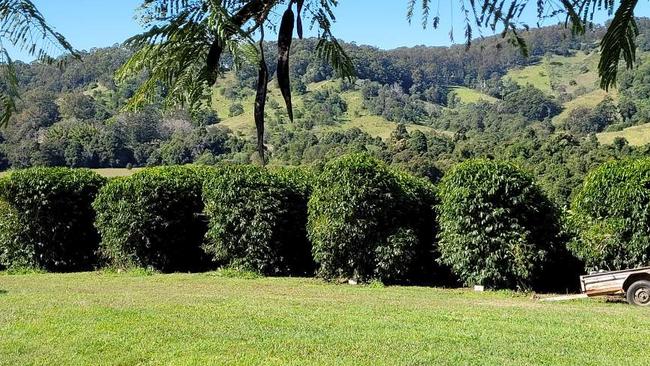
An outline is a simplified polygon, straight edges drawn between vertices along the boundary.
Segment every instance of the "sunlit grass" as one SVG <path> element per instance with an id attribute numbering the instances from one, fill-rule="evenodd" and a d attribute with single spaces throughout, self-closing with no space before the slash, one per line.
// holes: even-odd
<path id="1" fill-rule="evenodd" d="M 616 137 L 622 137 L 626 139 L 631 145 L 640 146 L 650 144 L 650 123 L 646 123 L 641 125 L 629 127 L 621 131 L 615 132 L 604 132 L 597 135 L 599 142 L 603 144 L 611 144 Z"/>
<path id="2" fill-rule="evenodd" d="M 109 178 L 129 176 L 145 168 L 133 168 L 129 169 L 125 168 L 100 168 L 98 169 L 91 169 L 102 176 Z M 10 173 L 12 171 L 6 171 L 0 172 L 0 177 L 4 176 Z"/>
<path id="3" fill-rule="evenodd" d="M 480 92 L 474 89 L 469 88 L 465 87 L 453 87 L 452 89 L 455 95 L 460 99 L 461 103 L 467 104 L 470 103 L 476 103 L 480 101 L 492 102 L 496 102 L 498 99 L 486 94 Z"/>
<path id="4" fill-rule="evenodd" d="M 563 111 L 558 115 L 553 118 L 553 124 L 557 126 L 562 126 L 573 110 L 580 107 L 594 108 L 608 96 L 610 96 L 615 102 L 618 98 L 616 91 L 607 92 L 601 89 L 596 89 L 591 92 L 585 94 L 563 104 Z"/>
<path id="5" fill-rule="evenodd" d="M 546 62 L 542 62 L 538 64 L 516 69 L 512 69 L 508 71 L 505 77 L 510 79 L 522 86 L 530 84 L 548 94 L 552 94 L 553 92 L 550 81 L 550 72 Z"/>
<path id="6" fill-rule="evenodd" d="M 574 301 L 566 303 L 541 303 L 530 296 L 508 292 L 475 293 L 471 291 L 413 287 L 350 286 L 324 283 L 316 279 L 264 278 L 194 274 L 83 273 L 65 274 L 0 275 L 0 365 L 46 364 L 51 365 L 214 364 L 255 365 L 414 365 L 449 364 L 509 365 L 642 364 L 646 362 L 645 341 L 650 335 L 650 320 L 645 309 L 593 300 Z"/>

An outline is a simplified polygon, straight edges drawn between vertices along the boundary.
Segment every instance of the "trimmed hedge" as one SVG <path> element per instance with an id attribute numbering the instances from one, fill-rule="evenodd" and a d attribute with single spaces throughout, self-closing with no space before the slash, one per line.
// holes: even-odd
<path id="1" fill-rule="evenodd" d="M 457 165 L 443 178 L 439 187 L 440 200 L 439 213 L 440 230 L 439 239 L 440 261 L 450 266 L 455 274 L 467 285 L 479 284 L 495 288 L 526 289 L 535 288 L 561 287 L 574 280 L 575 262 L 566 251 L 561 236 L 561 225 L 559 212 L 530 177 L 511 164 L 484 160 L 472 160 Z"/>
<path id="2" fill-rule="evenodd" d="M 314 267 L 310 252 L 311 247 L 306 234 L 307 201 L 311 185 L 311 175 L 306 170 L 285 168 L 270 171 L 257 166 L 224 166 L 219 174 L 206 181 L 204 187 L 205 212 L 209 219 L 208 240 L 203 249 L 211 255 L 217 264 L 251 270 L 267 275 L 307 275 L 313 273 Z"/>
<path id="3" fill-rule="evenodd" d="M 426 181 L 406 174 L 392 171 L 384 164 L 366 154 L 352 154 L 329 162 L 318 179 L 309 203 L 308 231 L 313 244 L 313 256 L 320 266 L 319 274 L 327 279 L 344 278 L 354 278 L 362 281 L 379 280 L 390 283 L 401 282 L 431 282 L 435 270 L 434 251 L 434 239 L 435 225 L 434 212 L 435 196 L 434 187 Z"/>
<path id="4" fill-rule="evenodd" d="M 196 166 L 171 166 L 145 169 L 129 177 L 114 179 L 102 188 L 93 206 L 97 212 L 96 226 L 102 236 L 101 253 L 111 266 L 122 267 L 146 267 L 165 272 L 192 271 L 201 271 L 208 268 L 209 260 L 201 248 L 207 225 L 201 214 L 203 209 L 202 188 L 204 177 L 214 174 L 212 168 Z"/>
<path id="5" fill-rule="evenodd" d="M 13 172 L 0 180 L 0 216 L 0 260 L 6 267 L 27 267 L 59 272 L 89 270 L 97 265 L 96 253 L 99 242 L 99 237 L 93 225 L 95 216 L 91 204 L 101 186 L 105 183 L 105 179 L 88 169 L 50 168 L 32 168 Z"/>
<path id="6" fill-rule="evenodd" d="M 21 244 L 21 226 L 18 211 L 5 201 L 0 200 L 0 270 L 9 267 L 16 267 L 21 268 L 34 266 L 29 262 L 33 259 L 32 249 Z"/>
<path id="7" fill-rule="evenodd" d="M 579 257 L 583 259 L 588 267 L 602 269 L 621 269 L 638 267 L 650 264 L 650 159 L 615 161 L 604 164 L 587 175 L 582 188 L 572 202 L 572 211 L 569 221 L 570 226 L 575 232 L 575 236 L 570 245 L 571 250 Z"/>

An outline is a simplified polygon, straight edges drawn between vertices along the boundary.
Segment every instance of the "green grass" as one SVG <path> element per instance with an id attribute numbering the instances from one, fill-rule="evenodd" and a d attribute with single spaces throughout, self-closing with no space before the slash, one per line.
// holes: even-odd
<path id="1" fill-rule="evenodd" d="M 547 57 L 543 57 L 537 64 L 521 68 L 512 69 L 507 72 L 506 77 L 523 86 L 530 84 L 536 87 L 550 95 L 559 95 L 559 91 L 563 90 L 568 93 L 573 93 L 576 89 L 581 88 L 587 93 L 591 92 L 598 89 L 598 81 L 597 66 L 599 58 L 599 54 L 594 52 L 589 54 L 580 51 L 571 56 L 567 56 L 551 55 Z"/>
<path id="2" fill-rule="evenodd" d="M 452 87 L 451 89 L 458 98 L 460 98 L 461 103 L 467 104 L 472 103 L 476 103 L 482 100 L 488 102 L 496 102 L 498 99 L 486 94 L 480 92 L 474 89 L 469 88 L 465 87 Z"/>
<path id="3" fill-rule="evenodd" d="M 216 364 L 251 365 L 401 365 L 461 364 L 494 365 L 580 365 L 647 364 L 645 340 L 650 336 L 648 310 L 623 304 L 589 300 L 560 303 L 541 303 L 528 296 L 502 292 L 475 293 L 470 291 L 411 287 L 357 286 L 326 284 L 314 279 L 263 278 L 248 279 L 208 274 L 143 275 L 136 273 L 84 273 L 64 274 L 0 275 L 0 365 L 135 365 L 193 365 Z"/>
<path id="4" fill-rule="evenodd" d="M 597 135 L 599 142 L 603 144 L 611 144 L 616 137 L 622 137 L 626 139 L 631 145 L 640 146 L 650 144 L 650 123 L 646 123 L 641 125 L 629 127 L 621 131 L 615 132 L 604 132 Z"/>
<path id="5" fill-rule="evenodd" d="M 616 101 L 619 97 L 615 91 L 607 92 L 601 89 L 597 89 L 580 96 L 563 104 L 563 111 L 558 115 L 554 117 L 552 123 L 557 126 L 562 126 L 573 110 L 580 107 L 594 108 L 608 96 L 613 97 L 611 98 Z"/>
<path id="6" fill-rule="evenodd" d="M 124 168 L 101 168 L 99 169 L 91 169 L 94 171 L 103 176 L 108 178 L 115 177 L 120 177 L 129 176 L 145 168 L 134 168 L 130 169 Z M 10 171 L 0 171 L 0 177 L 4 176 L 10 173 Z"/>
<path id="7" fill-rule="evenodd" d="M 595 52 L 588 54 L 580 51 L 571 56 L 564 56 L 552 55 L 544 58 L 537 64 L 508 71 L 506 77 L 521 85 L 531 84 L 548 94 L 558 97 L 562 91 L 573 95 L 580 88 L 582 94 L 563 104 L 563 112 L 553 118 L 553 124 L 558 127 L 563 127 L 564 123 L 572 111 L 579 107 L 593 108 L 608 95 L 615 101 L 619 100 L 616 89 L 606 92 L 599 88 L 597 69 L 599 54 Z"/>
<path id="8" fill-rule="evenodd" d="M 506 77 L 523 86 L 530 84 L 543 91 L 548 94 L 552 94 L 553 92 L 550 81 L 550 71 L 548 70 L 548 66 L 546 62 L 542 62 L 538 64 L 516 69 L 512 69 L 507 72 Z"/>

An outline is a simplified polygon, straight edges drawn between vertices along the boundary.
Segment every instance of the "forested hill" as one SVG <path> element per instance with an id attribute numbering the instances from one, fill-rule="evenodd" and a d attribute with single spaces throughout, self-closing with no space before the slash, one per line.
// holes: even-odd
<path id="1" fill-rule="evenodd" d="M 587 170 L 609 159 L 648 154 L 650 137 L 650 85 L 650 19 L 639 19 L 639 68 L 621 74 L 619 89 L 606 93 L 597 87 L 598 41 L 605 29 L 598 27 L 577 38 L 561 25 L 530 30 L 526 36 L 530 57 L 525 58 L 519 50 L 498 37 L 476 40 L 471 47 L 416 47 L 385 50 L 348 43 L 344 46 L 353 59 L 358 78 L 352 81 L 335 80 L 332 69 L 315 57 L 315 40 L 295 41 L 291 56 L 291 74 L 297 120 L 290 124 L 273 80 L 268 101 L 266 142 L 272 164 L 314 164 L 349 151 L 365 150 L 391 163 L 436 180 L 453 164 L 476 156 L 512 160 L 536 176 L 546 191 L 560 204 L 565 204 Z M 60 165 L 80 167 L 118 167 L 227 161 L 248 162 L 255 159 L 254 128 L 252 113 L 256 70 L 246 67 L 233 69 L 229 57 L 222 59 L 223 75 L 215 88 L 205 90 L 206 103 L 202 111 L 163 111 L 157 104 L 136 113 L 123 112 L 126 101 L 135 93 L 141 80 L 132 80 L 116 86 L 113 73 L 130 57 L 130 50 L 117 46 L 83 53 L 83 62 L 69 60 L 63 68 L 41 64 L 17 64 L 19 82 L 23 92 L 18 111 L 8 127 L 0 132 L 0 169 L 42 165 Z M 267 45 L 268 60 L 275 60 L 276 46 L 272 42 Z M 275 73 L 275 64 L 269 64 L 270 73 Z"/>

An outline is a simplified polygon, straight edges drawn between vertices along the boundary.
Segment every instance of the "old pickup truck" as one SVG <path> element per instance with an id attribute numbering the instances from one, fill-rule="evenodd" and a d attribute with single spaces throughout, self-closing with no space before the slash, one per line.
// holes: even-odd
<path id="1" fill-rule="evenodd" d="M 650 267 L 643 267 L 634 269 L 592 273 L 588 275 L 584 275 L 580 277 L 581 288 L 583 293 L 590 297 L 596 296 L 624 294 L 629 304 L 641 306 L 650 306 Z"/>

